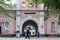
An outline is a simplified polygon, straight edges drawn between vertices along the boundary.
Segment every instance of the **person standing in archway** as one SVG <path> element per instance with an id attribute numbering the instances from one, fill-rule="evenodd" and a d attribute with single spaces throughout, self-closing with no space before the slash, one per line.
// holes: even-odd
<path id="1" fill-rule="evenodd" d="M 30 32 L 28 27 L 25 33 L 25 38 L 31 39 L 30 38 Z"/>

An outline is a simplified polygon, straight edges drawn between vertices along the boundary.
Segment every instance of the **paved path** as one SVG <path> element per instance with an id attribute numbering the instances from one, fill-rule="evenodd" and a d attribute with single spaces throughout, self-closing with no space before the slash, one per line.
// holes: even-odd
<path id="1" fill-rule="evenodd" d="M 23 37 L 19 38 L 13 37 L 8 38 L 10 37 L 0 37 L 0 40 L 60 40 L 60 38 L 56 37 L 39 37 L 41 38 L 31 37 L 30 39 L 26 39 Z"/>

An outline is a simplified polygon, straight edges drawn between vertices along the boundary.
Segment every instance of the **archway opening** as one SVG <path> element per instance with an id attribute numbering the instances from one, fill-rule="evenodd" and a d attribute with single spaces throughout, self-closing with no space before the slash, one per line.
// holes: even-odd
<path id="1" fill-rule="evenodd" d="M 1 31 L 2 26 L 2 22 L 0 22 L 0 36 L 1 34 L 1 33 L 2 29 Z"/>
<path id="2" fill-rule="evenodd" d="M 1 25 L 0 27 L 0 35 L 1 33 Z"/>
<path id="3" fill-rule="evenodd" d="M 28 30 L 35 31 L 35 34 L 38 30 L 38 26 L 36 22 L 32 20 L 28 20 L 24 22 L 22 28 L 22 35 L 24 35 L 24 30 L 28 28 L 30 29 Z"/>

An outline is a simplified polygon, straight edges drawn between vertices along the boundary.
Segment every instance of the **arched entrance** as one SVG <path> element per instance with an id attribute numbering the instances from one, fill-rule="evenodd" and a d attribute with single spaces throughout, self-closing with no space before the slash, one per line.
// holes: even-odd
<path id="1" fill-rule="evenodd" d="M 24 33 L 25 29 L 29 28 L 30 32 L 31 30 L 31 35 L 33 35 L 34 33 L 34 36 L 37 31 L 38 31 L 38 26 L 36 22 L 32 20 L 28 20 L 24 22 L 22 28 L 22 36 Z"/>
<path id="2" fill-rule="evenodd" d="M 2 22 L 0 22 L 0 36 L 1 34 L 1 33 L 2 29 L 1 31 L 2 26 Z"/>

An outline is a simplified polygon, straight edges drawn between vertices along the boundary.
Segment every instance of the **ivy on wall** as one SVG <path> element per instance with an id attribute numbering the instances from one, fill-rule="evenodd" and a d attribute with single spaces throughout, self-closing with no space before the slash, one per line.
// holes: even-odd
<path id="1" fill-rule="evenodd" d="M 14 18 L 11 16 L 7 13 L 6 13 L 3 15 L 11 18 Z"/>
<path id="2" fill-rule="evenodd" d="M 58 12 L 46 12 L 44 18 L 44 20 L 47 20 L 51 17 L 56 17 L 54 18 L 58 17 L 59 17 L 59 16 Z"/>

